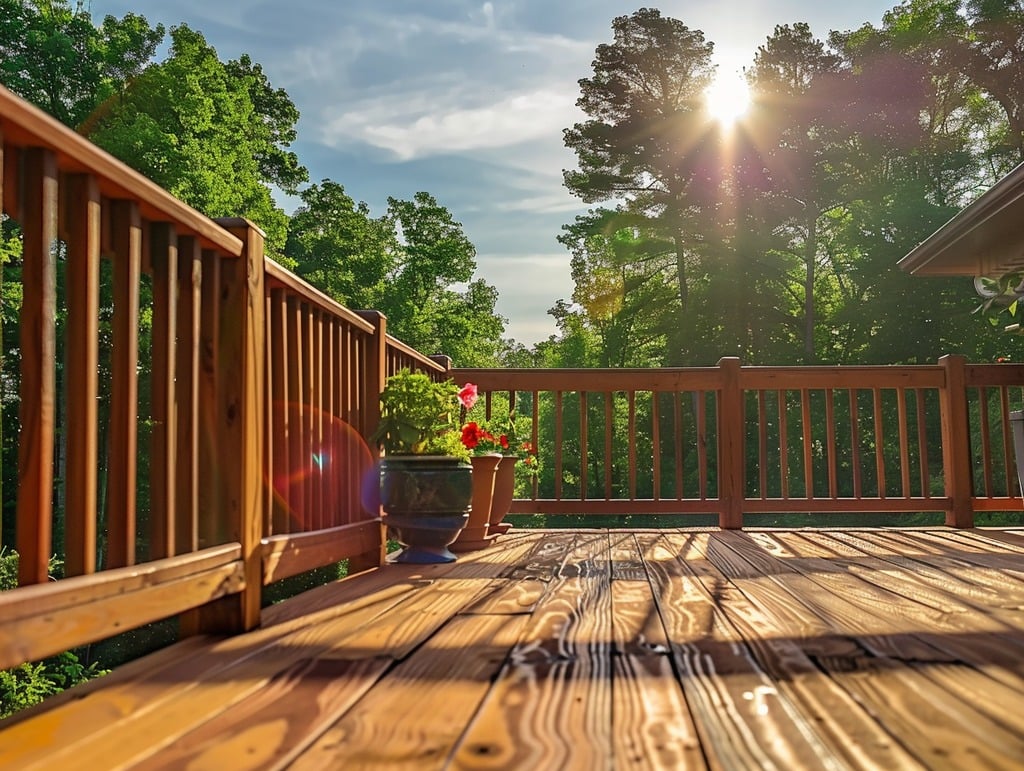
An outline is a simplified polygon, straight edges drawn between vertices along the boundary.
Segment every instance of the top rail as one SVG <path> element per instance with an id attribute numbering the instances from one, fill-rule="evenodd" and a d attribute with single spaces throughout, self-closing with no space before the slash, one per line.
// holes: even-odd
<path id="1" fill-rule="evenodd" d="M 137 201 L 142 217 L 154 221 L 173 221 L 179 226 L 181 234 L 197 236 L 206 248 L 213 248 L 224 254 L 236 257 L 242 255 L 242 241 L 212 220 L 173 196 L 80 135 L 55 120 L 37 107 L 21 99 L 0 85 L 0 130 L 4 144 L 12 148 L 44 148 L 56 154 L 58 170 L 70 173 L 90 173 L 97 178 L 101 195 L 110 199 L 123 199 Z M 4 208 L 15 220 L 20 220 L 22 206 L 17 184 L 10 186 L 4 184 Z M 17 166 L 9 157 L 5 162 L 5 181 L 23 178 Z"/>

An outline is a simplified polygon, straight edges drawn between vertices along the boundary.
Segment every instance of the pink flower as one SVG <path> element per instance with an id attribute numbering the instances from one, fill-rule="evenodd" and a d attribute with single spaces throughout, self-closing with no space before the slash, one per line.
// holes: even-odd
<path id="1" fill-rule="evenodd" d="M 468 410 L 473 408 L 478 398 L 478 389 L 476 385 L 471 383 L 466 383 L 458 394 L 458 398 L 463 407 Z"/>

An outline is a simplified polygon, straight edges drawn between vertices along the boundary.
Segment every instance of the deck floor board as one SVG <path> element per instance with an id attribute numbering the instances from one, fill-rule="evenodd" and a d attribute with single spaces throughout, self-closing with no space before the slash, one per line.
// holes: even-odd
<path id="1" fill-rule="evenodd" d="M 643 530 L 519 531 L 448 566 L 392 565 L 308 592 L 265 611 L 263 628 L 239 637 L 190 639 L 0 724 L 0 765 L 5 768 L 424 769 L 917 769 L 1024 768 L 1024 539 L 1019 532 L 862 529 L 785 531 Z"/>

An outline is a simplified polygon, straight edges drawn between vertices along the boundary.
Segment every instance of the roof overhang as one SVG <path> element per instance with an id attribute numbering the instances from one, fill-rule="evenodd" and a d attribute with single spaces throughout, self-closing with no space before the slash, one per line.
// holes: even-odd
<path id="1" fill-rule="evenodd" d="M 958 275 L 976 276 L 987 275 L 993 276 L 1024 268 L 1024 163 L 1014 169 L 899 261 L 897 266 L 911 274 L 927 276 Z"/>

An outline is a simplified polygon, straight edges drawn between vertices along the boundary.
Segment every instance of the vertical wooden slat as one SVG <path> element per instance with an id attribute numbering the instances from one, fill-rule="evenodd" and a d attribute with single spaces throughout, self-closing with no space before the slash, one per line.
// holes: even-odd
<path id="1" fill-rule="evenodd" d="M 603 468 L 605 500 L 610 500 L 612 495 L 613 457 L 613 441 L 614 427 L 613 392 L 604 392 L 605 431 L 604 436 L 604 459 Z"/>
<path id="2" fill-rule="evenodd" d="M 313 515 L 312 525 L 315 530 L 325 528 L 324 493 L 325 476 L 324 471 L 324 450 L 323 431 L 324 397 L 323 316 L 319 311 L 310 313 L 312 325 L 312 385 L 311 402 L 312 406 L 311 415 L 312 419 L 310 453 L 311 463 L 310 467 L 313 496 Z"/>
<path id="3" fill-rule="evenodd" d="M 911 495 L 910 487 L 909 433 L 908 428 L 906 402 L 906 390 L 900 387 L 896 392 L 897 399 L 900 446 L 900 456 L 902 495 L 907 498 Z"/>
<path id="4" fill-rule="evenodd" d="M 681 501 L 684 497 L 684 443 L 681 401 L 684 395 L 675 391 L 672 396 L 673 410 L 674 450 L 674 464 L 676 499 Z"/>
<path id="5" fill-rule="evenodd" d="M 290 513 L 294 510 L 291 499 L 290 454 L 291 433 L 294 429 L 290 420 L 292 414 L 289 387 L 289 376 L 290 368 L 288 338 L 288 304 L 284 289 L 274 287 L 270 293 L 270 357 L 274 365 L 271 369 L 271 386 L 273 397 L 271 408 L 273 442 L 269 445 L 272 471 L 271 482 L 276 495 L 271 514 L 271 534 L 284 534 L 289 532 Z"/>
<path id="6" fill-rule="evenodd" d="M 176 376 L 175 383 L 177 407 L 176 474 L 175 553 L 180 554 L 198 549 L 198 528 L 199 506 L 198 490 L 199 426 L 199 352 L 201 337 L 201 325 L 202 269 L 200 244 L 196 238 L 188 237 L 178 240 L 178 270 L 179 284 L 177 318 L 179 331 L 176 352 Z"/>
<path id="7" fill-rule="evenodd" d="M 1014 464 L 1014 457 L 1012 453 L 1012 444 L 1009 420 L 1010 409 L 1009 400 L 1009 390 L 1005 385 L 999 388 L 1000 400 L 1000 408 L 1004 470 L 1007 495 L 1015 498 L 1019 483 L 1016 477 L 1016 470 Z"/>
<path id="8" fill-rule="evenodd" d="M 884 456 L 884 440 L 881 389 L 873 388 L 873 413 L 877 483 L 878 487 L 878 498 L 887 498 Z"/>
<path id="9" fill-rule="evenodd" d="M 767 477 L 768 465 L 768 425 L 767 414 L 766 393 L 762 388 L 757 391 L 759 439 L 758 454 L 759 484 L 760 498 L 764 501 L 767 497 L 768 481 Z"/>
<path id="10" fill-rule="evenodd" d="M 859 415 L 857 390 L 851 387 L 848 391 L 849 407 L 849 415 L 851 430 L 851 460 L 853 475 L 853 482 L 854 498 L 859 499 L 863 497 L 862 475 L 860 445 Z"/>
<path id="11" fill-rule="evenodd" d="M 744 409 L 743 394 L 740 378 L 740 363 L 738 358 L 724 356 L 718 363 L 721 381 L 718 397 L 718 444 L 719 454 L 718 465 L 720 509 L 719 516 L 719 526 L 723 529 L 741 529 L 743 524 L 744 482 Z"/>
<path id="12" fill-rule="evenodd" d="M 826 404 L 826 419 L 828 454 L 829 494 L 832 499 L 838 498 L 838 466 L 834 394 L 834 390 L 830 388 L 825 390 Z"/>
<path id="13" fill-rule="evenodd" d="M 67 248 L 67 383 L 67 440 L 68 446 L 65 524 L 65 576 L 91 574 L 96 567 L 98 437 L 97 428 L 99 278 L 101 211 L 100 195 L 97 181 L 93 176 L 73 175 L 67 178 L 68 241 Z"/>
<path id="14" fill-rule="evenodd" d="M 51 151 L 32 148 L 25 153 L 25 214 L 23 219 L 22 304 L 20 319 L 21 384 L 20 391 L 18 458 L 17 543 L 19 554 L 19 584 L 46 583 L 51 552 L 55 397 L 56 241 L 57 236 L 58 186 L 56 157 Z"/>
<path id="15" fill-rule="evenodd" d="M 704 391 L 696 392 L 696 416 L 699 494 L 701 500 L 708 500 L 708 487 L 707 483 L 708 473 L 707 446 L 706 395 Z"/>
<path id="16" fill-rule="evenodd" d="M 637 463 L 636 444 L 633 439 L 636 435 L 636 392 L 632 389 L 627 392 L 628 396 L 628 429 L 627 433 L 628 441 L 629 492 L 629 496 L 630 500 L 635 500 L 637 495 Z"/>
<path id="17" fill-rule="evenodd" d="M 141 219 L 136 203 L 128 201 L 115 201 L 111 206 L 112 245 L 114 254 L 113 282 L 114 286 L 111 406 L 106 522 L 108 537 L 107 556 L 104 567 L 113 568 L 135 564 L 138 384 L 138 324 L 142 245 Z"/>
<path id="18" fill-rule="evenodd" d="M 323 321 L 325 325 L 322 342 L 323 372 L 323 441 L 322 450 L 323 464 L 322 476 L 324 487 L 324 497 L 325 527 L 331 527 L 341 524 L 339 517 L 340 509 L 337 499 L 337 485 L 339 466 L 339 460 L 336 456 L 339 450 L 336 434 L 337 419 L 334 399 L 335 377 L 334 335 L 336 324 L 334 318 L 325 314 Z"/>
<path id="19" fill-rule="evenodd" d="M 223 490 L 217 472 L 218 464 L 222 462 L 216 441 L 219 424 L 218 396 L 222 377 L 233 376 L 229 373 L 221 373 L 218 364 L 220 357 L 221 285 L 221 257 L 213 250 L 203 250 L 201 256 L 201 271 L 200 334 L 198 395 L 199 455 L 197 468 L 199 509 L 198 532 L 198 547 L 203 548 L 226 542 L 228 535 L 217 513 L 224 510 Z"/>
<path id="20" fill-rule="evenodd" d="M 151 406 L 153 423 L 150 459 L 150 559 L 164 558 L 176 554 L 175 539 L 176 490 L 175 480 L 177 409 L 175 389 L 176 334 L 177 326 L 177 236 L 172 225 L 165 223 L 153 223 L 150 227 L 150 259 L 152 267 L 153 310 L 152 345 Z"/>
<path id="21" fill-rule="evenodd" d="M 289 464 L 287 472 L 291 519 L 289 532 L 301 531 L 309 513 L 305 492 L 303 442 L 305 423 L 304 386 L 303 382 L 304 370 L 302 359 L 302 308 L 299 299 L 289 293 L 287 300 L 287 347 L 289 355 L 287 361 L 289 403 L 286 407 L 290 414 L 288 453 Z"/>
<path id="22" fill-rule="evenodd" d="M 563 418 L 562 391 L 555 391 L 554 395 L 555 401 L 555 441 L 553 449 L 555 457 L 554 491 L 556 500 L 562 500 L 563 444 Z"/>
<path id="23" fill-rule="evenodd" d="M 274 314 L 270 289 L 268 286 L 264 301 L 264 317 L 266 325 L 266 347 L 264 367 L 265 406 L 263 416 L 265 442 L 267 450 L 264 454 L 264 473 L 263 532 L 265 537 L 274 534 L 273 518 L 276 504 L 274 482 L 274 447 L 278 437 L 274 430 L 275 426 L 274 406 L 278 396 L 274 387 L 274 370 L 278 363 L 273 356 L 273 322 Z"/>
<path id="24" fill-rule="evenodd" d="M 940 358 L 939 363 L 945 374 L 945 383 L 940 392 L 940 409 L 942 425 L 942 440 L 945 495 L 950 499 L 950 507 L 946 514 L 946 525 L 953 527 L 973 527 L 973 511 L 971 505 L 972 492 L 970 470 L 970 437 L 966 393 L 964 357 L 956 355 L 948 355 Z"/>
<path id="25" fill-rule="evenodd" d="M 814 498 L 813 473 L 813 439 L 811 431 L 811 415 L 809 391 L 802 388 L 800 392 L 801 406 L 801 412 L 804 476 L 805 497 L 809 499 Z"/>
<path id="26" fill-rule="evenodd" d="M 989 393 L 986 387 L 982 386 L 977 389 L 978 395 L 982 465 L 982 474 L 984 485 L 984 493 L 987 497 L 993 495 L 992 457 L 991 446 L 990 418 L 988 404 Z"/>
<path id="27" fill-rule="evenodd" d="M 930 478 L 928 463 L 928 449 L 926 416 L 924 400 L 924 392 L 917 388 L 914 392 L 917 418 L 917 424 L 920 473 L 921 495 L 926 498 L 931 497 Z"/>
<path id="28" fill-rule="evenodd" d="M 313 308 L 308 304 L 302 303 L 302 338 L 303 386 L 301 394 L 304 409 L 302 453 L 302 464 L 304 484 L 305 513 L 303 520 L 303 529 L 307 531 L 316 529 L 318 517 L 316 494 L 318 479 L 313 456 L 315 436 L 315 404 L 314 400 L 316 371 L 315 360 L 315 329 Z"/>
<path id="29" fill-rule="evenodd" d="M 783 499 L 789 499 L 788 441 L 788 428 L 786 396 L 786 390 L 780 389 L 777 393 L 779 432 L 780 473 L 781 495 Z"/>
<path id="30" fill-rule="evenodd" d="M 532 402 L 531 429 L 531 445 L 535 452 L 539 449 L 539 392 L 535 390 L 531 392 Z M 531 485 L 531 496 L 534 501 L 538 496 L 539 482 L 536 475 L 532 478 Z"/>
<path id="31" fill-rule="evenodd" d="M 588 406 L 587 391 L 578 391 L 579 401 L 580 419 L 579 423 L 580 431 L 580 500 L 586 500 L 588 496 L 588 476 L 589 454 L 588 421 Z"/>
<path id="32" fill-rule="evenodd" d="M 652 497 L 655 500 L 659 500 L 661 496 L 661 473 L 660 462 L 661 458 L 660 445 L 660 429 L 659 396 L 658 392 L 652 391 L 650 395 L 652 404 L 651 410 L 652 430 L 652 480 L 653 484 Z"/>

